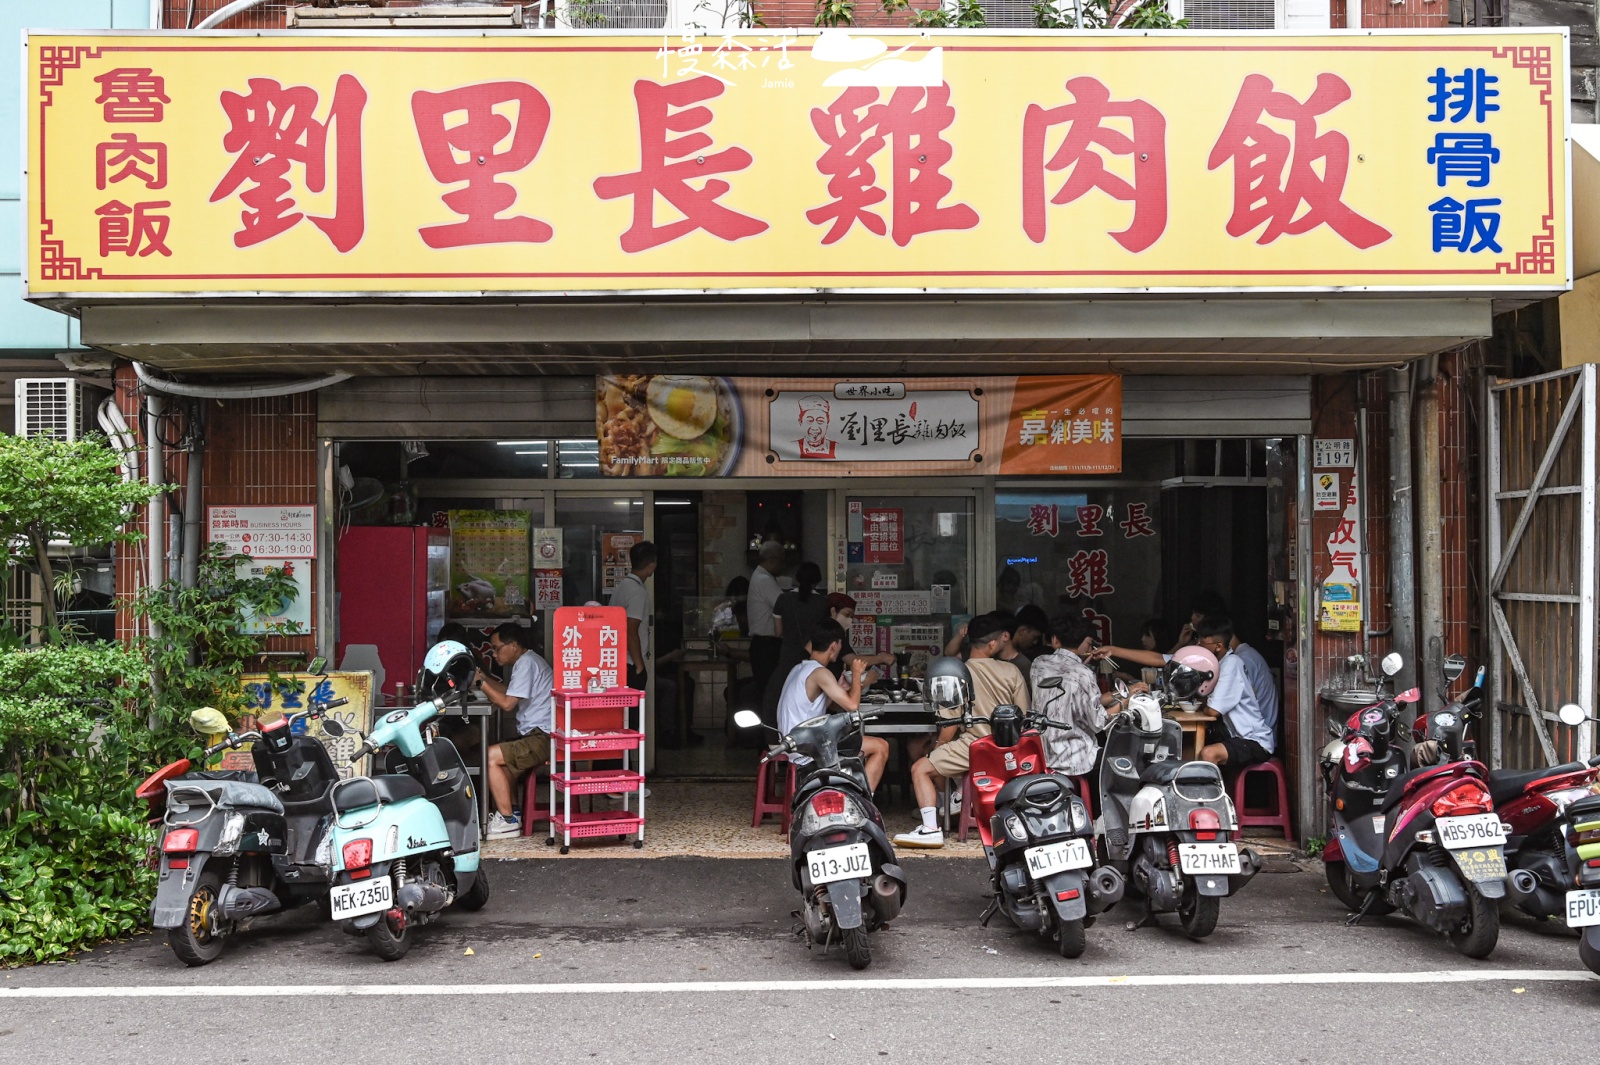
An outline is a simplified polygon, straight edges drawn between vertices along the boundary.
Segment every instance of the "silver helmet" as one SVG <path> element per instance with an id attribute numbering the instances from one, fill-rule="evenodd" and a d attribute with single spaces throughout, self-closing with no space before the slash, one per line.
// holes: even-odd
<path id="1" fill-rule="evenodd" d="M 973 686 L 968 667 L 957 657 L 939 657 L 930 660 L 925 671 L 924 689 L 927 699 L 936 711 L 964 711 L 970 706 L 973 695 Z"/>

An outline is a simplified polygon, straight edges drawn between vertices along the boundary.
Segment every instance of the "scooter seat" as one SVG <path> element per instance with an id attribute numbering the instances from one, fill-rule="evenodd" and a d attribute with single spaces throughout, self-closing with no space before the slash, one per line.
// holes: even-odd
<path id="1" fill-rule="evenodd" d="M 408 775 L 384 774 L 379 776 L 354 778 L 337 786 L 333 794 L 339 810 L 349 810 L 381 803 L 388 804 L 411 798 L 425 798 L 425 790 L 421 784 Z"/>
<path id="2" fill-rule="evenodd" d="M 996 794 L 995 807 L 1011 805 L 1023 800 L 1025 795 L 1029 805 L 1052 809 L 1061 804 L 1065 804 L 1075 792 L 1068 778 L 1052 774 L 1038 774 L 1018 777 L 1006 782 Z"/>
<path id="3" fill-rule="evenodd" d="M 1216 766 L 1208 762 L 1169 760 L 1154 762 L 1147 766 L 1140 775 L 1141 784 L 1164 785 L 1170 783 L 1193 785 L 1211 785 L 1220 786 L 1222 782 L 1221 775 Z"/>
<path id="4" fill-rule="evenodd" d="M 166 781 L 169 807 L 177 803 L 191 806 L 208 802 L 221 809 L 265 809 L 280 815 L 284 810 L 280 800 L 266 787 L 250 781 L 180 778 Z"/>
<path id="5" fill-rule="evenodd" d="M 1535 781 L 1568 773 L 1584 771 L 1588 768 L 1586 762 L 1576 761 L 1561 766 L 1529 770 L 1494 770 L 1489 773 L 1489 787 L 1491 796 L 1496 806 L 1514 799 Z"/>

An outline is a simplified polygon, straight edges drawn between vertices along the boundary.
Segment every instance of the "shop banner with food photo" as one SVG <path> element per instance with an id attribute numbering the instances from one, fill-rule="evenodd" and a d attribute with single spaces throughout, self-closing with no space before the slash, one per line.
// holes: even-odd
<path id="1" fill-rule="evenodd" d="M 1121 472 L 1121 378 L 1115 375 L 957 378 L 906 377 L 845 380 L 814 378 L 737 378 L 672 375 L 627 375 L 596 378 L 596 428 L 601 472 L 606 476 L 701 477 L 1115 473 Z"/>

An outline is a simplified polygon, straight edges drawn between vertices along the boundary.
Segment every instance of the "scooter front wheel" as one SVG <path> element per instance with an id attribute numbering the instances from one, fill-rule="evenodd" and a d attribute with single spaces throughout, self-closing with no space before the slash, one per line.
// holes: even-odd
<path id="1" fill-rule="evenodd" d="M 1056 922 L 1056 935 L 1059 952 L 1063 958 L 1075 959 L 1081 956 L 1086 948 L 1085 920 L 1062 920 L 1058 918 Z"/>
<path id="2" fill-rule="evenodd" d="M 179 959 L 189 966 L 196 967 L 207 964 L 221 955 L 226 935 L 217 910 L 222 876 L 218 870 L 211 868 L 203 871 L 189 898 L 183 924 L 168 931 L 168 944 Z"/>
<path id="3" fill-rule="evenodd" d="M 1579 940 L 1578 952 L 1581 961 L 1593 973 L 1600 974 L 1600 951 L 1590 945 L 1586 935 Z"/>
<path id="4" fill-rule="evenodd" d="M 409 923 L 402 913 L 397 920 L 394 915 L 396 911 L 390 911 L 383 914 L 377 922 L 366 930 L 367 941 L 375 953 L 385 961 L 396 961 L 404 957 L 409 949 L 411 939 Z"/>
<path id="5" fill-rule="evenodd" d="M 842 941 L 847 960 L 854 970 L 864 970 L 871 965 L 871 949 L 867 933 L 864 927 L 844 930 L 842 934 Z"/>
<path id="6" fill-rule="evenodd" d="M 1338 900 L 1351 912 L 1361 912 L 1365 901 L 1363 891 L 1352 881 L 1347 864 L 1341 860 L 1325 861 L 1325 874 L 1329 888 Z M 1372 916 L 1379 916 L 1393 912 L 1393 907 L 1380 898 L 1366 905 L 1365 914 Z"/>
<path id="7" fill-rule="evenodd" d="M 487 904 L 490 892 L 486 869 L 481 865 L 476 872 L 472 887 L 457 899 L 455 905 L 466 911 L 473 912 L 480 910 Z"/>

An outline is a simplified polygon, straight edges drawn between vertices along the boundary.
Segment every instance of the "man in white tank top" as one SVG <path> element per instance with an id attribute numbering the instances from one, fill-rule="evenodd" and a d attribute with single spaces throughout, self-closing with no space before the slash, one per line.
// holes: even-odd
<path id="1" fill-rule="evenodd" d="M 866 662 L 858 657 L 850 665 L 850 687 L 847 691 L 827 668 L 839 656 L 846 634 L 842 626 L 830 618 L 818 624 L 812 631 L 807 645 L 808 657 L 795 666 L 787 676 L 778 702 L 778 728 L 786 735 L 802 722 L 827 712 L 830 700 L 839 710 L 852 711 L 859 709 L 863 674 L 869 669 Z M 862 736 L 862 751 L 865 773 L 870 787 L 875 790 L 885 770 L 889 754 L 888 742 L 881 737 Z M 791 754 L 790 761 L 797 766 L 808 764 L 811 759 Z"/>

